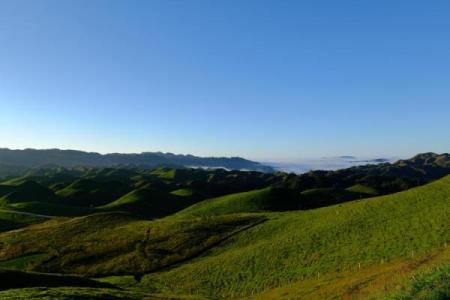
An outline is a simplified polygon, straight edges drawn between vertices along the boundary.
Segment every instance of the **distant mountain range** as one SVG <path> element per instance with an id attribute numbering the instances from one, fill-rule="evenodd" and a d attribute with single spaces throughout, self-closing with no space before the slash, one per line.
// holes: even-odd
<path id="1" fill-rule="evenodd" d="M 78 166 L 93 167 L 122 166 L 151 167 L 160 166 L 178 166 L 200 168 L 223 168 L 233 170 L 247 170 L 265 172 L 271 172 L 275 170 L 271 167 L 260 163 L 239 157 L 199 157 L 191 155 L 183 155 L 170 153 L 154 152 L 148 152 L 132 154 L 123 154 L 119 153 L 103 154 L 92 152 L 88 152 L 73 150 L 47 149 L 43 150 L 32 149 L 18 150 L 13 150 L 5 148 L 0 148 L 0 165 L 16 166 L 32 168 L 52 166 L 71 167 L 80 167 Z"/>

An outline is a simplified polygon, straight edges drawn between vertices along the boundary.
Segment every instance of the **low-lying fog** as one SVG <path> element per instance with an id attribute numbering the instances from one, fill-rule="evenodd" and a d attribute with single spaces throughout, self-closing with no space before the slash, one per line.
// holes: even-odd
<path id="1" fill-rule="evenodd" d="M 365 158 L 350 156 L 343 156 L 339 157 L 328 157 L 313 159 L 306 159 L 300 160 L 296 162 L 283 162 L 279 163 L 273 162 L 264 162 L 264 164 L 272 166 L 280 171 L 297 173 L 298 174 L 304 173 L 313 170 L 334 170 L 346 168 L 354 166 L 370 164 L 376 164 L 396 161 L 398 158 L 389 157 L 389 158 L 382 157 L 378 158 Z"/>

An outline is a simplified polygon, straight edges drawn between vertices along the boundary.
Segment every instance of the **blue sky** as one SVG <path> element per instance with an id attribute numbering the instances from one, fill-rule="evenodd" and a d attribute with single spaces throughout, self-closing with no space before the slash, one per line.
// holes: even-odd
<path id="1" fill-rule="evenodd" d="M 68 148 L 104 152 L 168 151 L 201 155 L 237 155 L 259 160 L 294 161 L 300 158 L 345 155 L 370 156 L 406 156 L 425 151 L 446 152 L 450 151 L 450 1 L 239 1 L 235 0 L 219 1 L 117 1 L 113 0 L 41 1 L 1 0 L 0 5 L 0 147 L 21 148 Z"/>

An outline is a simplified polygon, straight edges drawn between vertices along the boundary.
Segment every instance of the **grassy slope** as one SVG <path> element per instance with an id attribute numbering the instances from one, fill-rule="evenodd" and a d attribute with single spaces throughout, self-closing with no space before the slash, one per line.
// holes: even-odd
<path id="1" fill-rule="evenodd" d="M 146 221 L 135 219 L 131 215 L 123 213 L 104 213 L 71 219 L 55 219 L 41 224 L 37 224 L 17 232 L 5 232 L 0 234 L 0 265 L 14 263 L 37 253 L 44 255 L 32 260 L 28 260 L 25 269 L 43 272 L 50 272 L 80 274 L 92 276 L 109 275 L 141 274 L 162 268 L 198 255 L 240 231 L 263 220 L 263 218 L 251 216 L 227 216 L 210 219 L 184 220 L 168 220 Z"/>
<path id="2" fill-rule="evenodd" d="M 67 204 L 78 206 L 98 206 L 106 204 L 119 198 L 126 194 L 129 190 L 127 186 L 117 181 L 99 181 L 91 179 L 79 179 L 63 189 L 56 192 L 56 195 L 60 197 L 60 201 Z"/>
<path id="3" fill-rule="evenodd" d="M 31 181 L 26 181 L 16 185 L 0 185 L 0 204 L 6 204 L 22 202 L 35 201 L 39 201 L 52 202 L 55 200 L 55 196 L 53 192 L 47 188 L 35 182 Z"/>
<path id="4" fill-rule="evenodd" d="M 376 189 L 369 186 L 360 184 L 356 184 L 346 189 L 346 190 L 351 192 L 364 194 L 371 195 L 378 195 L 379 193 Z"/>
<path id="5" fill-rule="evenodd" d="M 35 273 L 30 273 L 8 270 L 0 270 L 0 298 L 3 299 L 141 299 L 149 295 L 121 291 L 109 284 L 88 279 L 83 277 L 51 274 Z M 158 299 L 152 297 L 147 299 Z"/>
<path id="6" fill-rule="evenodd" d="M 4 291 L 0 291 L 0 299 L 29 299 L 52 300 L 56 299 L 61 300 L 87 300 L 85 299 L 94 300 L 100 299 L 103 300 L 130 300 L 147 299 L 159 299 L 144 296 L 140 293 L 122 291 L 114 289 L 77 287 L 55 287 L 51 288 L 43 287 L 36 287 L 32 288 L 27 288 L 9 289 Z"/>
<path id="7" fill-rule="evenodd" d="M 187 208 L 175 215 L 177 217 L 202 216 L 210 216 L 234 213 L 243 213 L 267 211 L 280 211 L 297 208 L 297 202 L 294 196 L 287 190 L 268 188 L 233 194 L 206 200 L 202 201 Z"/>
<path id="8" fill-rule="evenodd" d="M 384 272 L 395 275 L 401 270 L 411 272 L 430 261 L 439 260 L 431 257 L 430 253 L 434 253 L 444 262 L 450 262 L 449 248 L 445 246 L 450 240 L 450 176 L 428 185 L 392 195 L 357 201 L 310 211 L 266 214 L 271 220 L 244 232 L 229 241 L 225 247 L 215 248 L 207 256 L 194 260 L 162 273 L 148 275 L 143 282 L 161 281 L 170 289 L 179 289 L 196 293 L 228 298 L 233 297 L 239 298 L 260 293 L 260 297 L 275 298 L 316 298 L 314 293 L 321 293 L 319 298 L 325 299 L 337 294 L 356 293 L 366 284 Z M 418 259 L 416 265 L 411 262 Z"/>
<path id="9" fill-rule="evenodd" d="M 103 206 L 99 207 L 100 209 L 109 210 L 117 210 L 130 212 L 140 216 L 154 218 L 169 215 L 186 207 L 191 203 L 184 197 L 171 194 L 150 189 L 137 189 L 125 195 L 119 199 Z"/>

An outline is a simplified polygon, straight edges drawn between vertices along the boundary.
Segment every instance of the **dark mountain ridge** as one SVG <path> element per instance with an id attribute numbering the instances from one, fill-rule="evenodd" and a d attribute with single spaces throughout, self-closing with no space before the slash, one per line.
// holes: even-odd
<path id="1" fill-rule="evenodd" d="M 81 166 L 90 167 L 125 166 L 152 167 L 164 165 L 173 166 L 216 168 L 224 168 L 234 170 L 248 170 L 264 172 L 272 172 L 274 168 L 262 164 L 239 157 L 199 157 L 191 155 L 185 155 L 169 153 L 155 152 L 147 152 L 132 154 L 125 154 L 117 153 L 103 154 L 92 152 L 88 152 L 73 150 L 47 149 L 41 150 L 35 149 L 13 150 L 5 148 L 0 149 L 0 164 L 32 168 L 36 168 L 48 166 L 75 167 Z"/>

